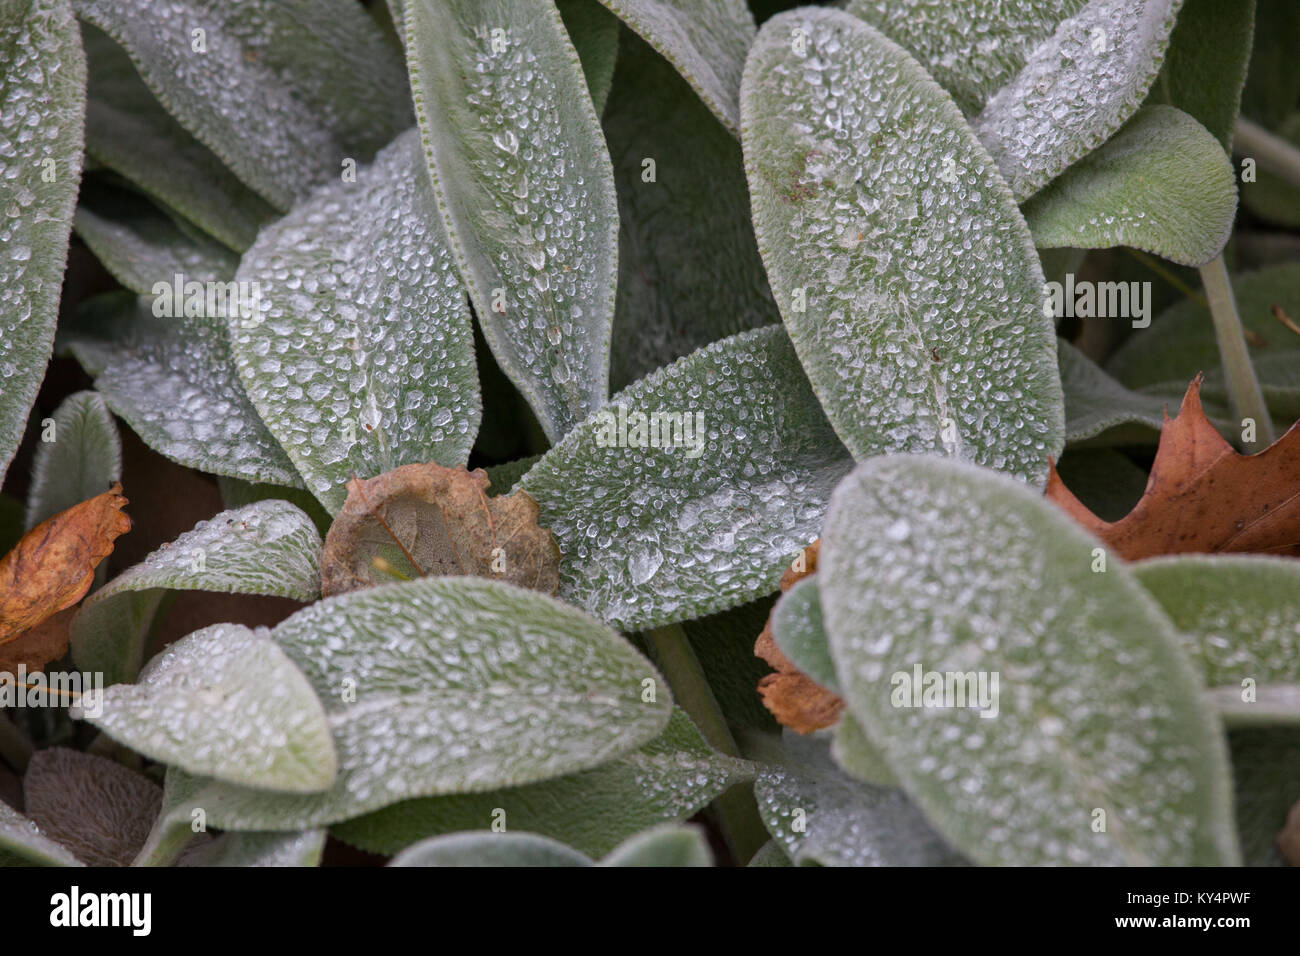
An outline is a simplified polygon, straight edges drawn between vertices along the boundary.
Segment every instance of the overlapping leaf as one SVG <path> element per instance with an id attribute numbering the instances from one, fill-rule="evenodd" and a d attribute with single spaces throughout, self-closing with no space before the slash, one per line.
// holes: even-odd
<path id="1" fill-rule="evenodd" d="M 655 738 L 665 728 L 672 706 L 660 676 L 622 637 L 572 608 L 544 596 L 477 578 L 426 578 L 411 583 L 371 589 L 321 601 L 285 620 L 271 634 L 307 677 L 327 709 L 339 759 L 339 777 L 329 792 L 313 795 L 274 794 L 169 770 L 163 830 L 187 827 L 191 807 L 204 807 L 210 825 L 230 830 L 295 830 L 341 821 L 414 797 L 480 792 L 527 784 L 598 766 Z M 642 701 L 642 681 L 650 678 L 660 688 L 655 702 Z"/>
<path id="2" fill-rule="evenodd" d="M 406 0 L 408 63 L 429 169 L 452 246 L 486 338 L 501 367 L 529 401 L 550 440 L 556 441 L 603 403 L 607 395 L 610 336 L 615 297 L 618 217 L 610 160 L 576 54 L 552 0 Z"/>
<path id="3" fill-rule="evenodd" d="M 154 315 L 173 298 L 168 291 L 155 301 L 124 294 L 103 295 L 83 304 L 74 324 L 61 332 L 69 348 L 95 380 L 96 388 L 111 408 L 153 449 L 188 468 L 250 480 L 298 486 L 302 481 L 280 445 L 260 419 L 237 377 L 224 318 L 201 315 Z"/>
<path id="4" fill-rule="evenodd" d="M 793 556 L 817 535 L 830 491 L 852 464 L 813 396 L 783 328 L 769 327 L 729 337 L 652 374 L 615 396 L 607 408 L 553 449 L 521 480 L 520 487 L 539 503 L 541 524 L 554 534 L 562 554 L 560 596 L 625 629 L 642 629 L 731 607 L 773 590 Z"/>
<path id="5" fill-rule="evenodd" d="M 835 10 L 808 9 L 781 15 L 765 24 L 747 63 L 742 99 L 745 153 L 759 243 L 777 301 L 801 359 L 835 429 L 857 459 L 888 451 L 942 451 L 1040 482 L 1062 443 L 1062 404 L 1050 328 L 1042 308 L 1043 275 L 1027 229 L 1002 181 L 952 101 L 907 53 L 862 21 Z M 806 48 L 801 56 L 789 40 L 792 29 L 804 31 Z"/>
<path id="6" fill-rule="evenodd" d="M 847 705 L 885 761 L 934 826 L 961 851 L 981 863 L 1235 863 L 1226 754 L 1218 721 L 1199 701 L 1199 677 L 1182 650 L 1173 626 L 1124 566 L 1113 560 L 1104 572 L 1095 572 L 1098 544 L 1034 492 L 1004 476 L 947 458 L 883 457 L 861 465 L 837 490 L 827 519 L 817 577 L 835 668 Z M 921 698 L 922 685 L 907 689 L 919 669 L 927 689 L 939 674 L 940 699 Z"/>
<path id="7" fill-rule="evenodd" d="M 330 788 L 338 768 L 329 722 L 315 691 L 275 642 L 240 625 L 219 624 L 199 630 L 167 648 L 142 671 L 136 683 L 111 686 L 83 711 L 84 719 L 133 751 L 194 774 L 275 792 L 313 793 Z"/>
<path id="8" fill-rule="evenodd" d="M 464 464 L 478 428 L 480 411 L 470 318 L 423 164 L 417 132 L 412 129 L 384 149 L 372 165 L 358 169 L 356 182 L 328 183 L 282 220 L 263 230 L 241 263 L 236 280 L 255 285 L 259 307 L 253 316 L 232 316 L 229 328 L 234 355 L 245 390 L 311 490 L 332 513 L 342 507 L 350 475 L 372 476 L 405 464 L 432 460 L 447 466 Z"/>
<path id="9" fill-rule="evenodd" d="M 19 443 L 51 352 L 82 159 L 85 62 L 77 26 L 66 0 L 4 0 L 0 5 L 0 49 L 4 50 L 4 68 L 0 75 L 0 182 L 4 182 L 5 198 L 0 211 L 0 381 L 0 482 Z"/>
<path id="10" fill-rule="evenodd" d="M 1237 199 L 1234 173 L 1229 159 L 1214 136 L 1185 112 L 1168 106 L 1152 106 L 1143 109 L 1100 148 L 1083 158 L 1031 199 L 1023 210 L 1038 247 L 1106 248 L 1120 245 L 1145 250 L 1182 265 L 1200 266 L 1218 255 L 1228 240 L 1236 213 Z"/>
<path id="11" fill-rule="evenodd" d="M 602 856 L 637 831 L 664 821 L 687 819 L 733 785 L 754 779 L 755 765 L 713 752 L 683 711 L 675 710 L 665 731 L 649 744 L 593 769 L 525 786 L 484 793 L 428 798 L 403 802 L 331 828 L 336 837 L 373 853 L 394 853 L 426 837 L 491 826 L 498 808 L 505 813 L 504 822 L 508 829 L 533 832 L 559 840 L 591 856 Z"/>
<path id="12" fill-rule="evenodd" d="M 1034 49 L 1017 75 L 990 97 L 972 124 L 1019 201 L 1029 197 L 1082 157 L 1109 139 L 1139 108 L 1159 72 L 1182 0 L 1091 0 L 1076 13 L 1058 23 L 1052 35 Z"/>
<path id="13" fill-rule="evenodd" d="M 84 603 L 73 622 L 71 645 L 75 664 L 84 670 L 102 672 L 107 684 L 133 680 L 141 664 L 144 637 L 166 590 L 199 590 L 215 592 L 271 595 L 309 601 L 319 596 L 321 539 L 310 517 L 286 501 L 268 500 L 218 514 L 160 548 L 98 590 Z"/>
<path id="14" fill-rule="evenodd" d="M 319 0 L 290 4 L 258 0 L 178 0 L 159 7 L 150 0 L 73 0 L 79 16 L 111 35 L 126 51 L 147 86 L 175 119 L 226 163 L 242 180 L 280 210 L 288 210 L 322 181 L 339 176 L 345 159 L 365 161 L 410 123 L 410 102 L 398 59 L 363 9 L 348 0 Z"/>

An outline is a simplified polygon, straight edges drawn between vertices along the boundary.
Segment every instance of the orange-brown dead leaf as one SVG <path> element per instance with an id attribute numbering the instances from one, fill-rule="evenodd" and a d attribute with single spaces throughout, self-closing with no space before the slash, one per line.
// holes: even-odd
<path id="1" fill-rule="evenodd" d="M 773 638 L 770 618 L 758 637 L 754 649 L 755 655 L 774 668 L 775 673 L 764 676 L 759 682 L 758 690 L 766 707 L 782 725 L 804 734 L 833 725 L 839 720 L 844 706 L 841 698 L 815 682 L 796 667 L 780 649 Z M 796 582 L 815 572 L 819 547 L 819 540 L 803 551 L 803 570 L 787 569 L 780 582 L 782 592 L 789 590 Z"/>
<path id="2" fill-rule="evenodd" d="M 1166 416 L 1145 493 L 1129 514 L 1114 523 L 1100 520 L 1067 489 L 1052 466 L 1046 496 L 1126 560 L 1181 553 L 1244 552 L 1300 556 L 1300 425 L 1296 425 L 1266 450 L 1246 457 L 1236 452 L 1205 417 L 1199 398 L 1200 378 L 1190 384 L 1178 415 L 1172 419 Z"/>
<path id="3" fill-rule="evenodd" d="M 130 518 L 121 510 L 128 503 L 119 484 L 115 484 L 110 490 L 53 516 L 27 532 L 14 548 L 0 560 L 0 646 L 13 641 L 59 612 L 77 603 L 89 591 L 97 565 L 113 551 L 115 540 L 131 528 Z"/>
<path id="4" fill-rule="evenodd" d="M 322 592 L 325 597 L 400 579 L 431 575 L 475 575 L 494 579 L 554 595 L 559 585 L 559 550 L 550 531 L 538 525 L 539 506 L 523 491 L 489 498 L 486 471 L 447 468 L 431 463 L 406 465 L 368 480 L 352 479 L 348 484 L 348 498 L 325 538 L 322 566 Z"/>

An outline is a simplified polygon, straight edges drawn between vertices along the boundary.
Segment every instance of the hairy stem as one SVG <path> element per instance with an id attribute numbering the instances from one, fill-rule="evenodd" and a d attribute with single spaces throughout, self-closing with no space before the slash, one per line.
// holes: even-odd
<path id="1" fill-rule="evenodd" d="M 733 757 L 742 756 L 689 640 L 680 625 L 674 624 L 644 632 L 644 636 L 653 655 L 666 676 L 675 699 L 696 725 L 705 739 L 715 750 Z M 739 864 L 745 864 L 768 838 L 759 818 L 752 791 L 748 786 L 737 786 L 718 797 L 713 806 L 722 836 Z"/>
<path id="2" fill-rule="evenodd" d="M 1292 185 L 1300 188 L 1300 150 L 1287 141 L 1245 118 L 1238 118 L 1235 125 L 1234 151 L 1239 155 L 1254 159 L 1261 168 L 1285 180 Z"/>
<path id="3" fill-rule="evenodd" d="M 1275 438 L 1272 422 L 1251 362 L 1225 263 L 1221 255 L 1199 269 L 1210 309 L 1226 378 L 1227 389 L 1234 416 L 1240 421 L 1247 418 L 1253 419 L 1256 426 L 1254 446 L 1246 450 L 1258 450 L 1271 444 Z"/>

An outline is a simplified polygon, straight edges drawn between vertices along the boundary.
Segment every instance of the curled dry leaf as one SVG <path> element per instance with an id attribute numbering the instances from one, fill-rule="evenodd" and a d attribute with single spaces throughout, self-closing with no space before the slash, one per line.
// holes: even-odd
<path id="1" fill-rule="evenodd" d="M 803 735 L 830 726 L 839 721 L 844 705 L 840 697 L 816 683 L 793 664 L 777 645 L 772 634 L 771 615 L 755 643 L 754 654 L 774 668 L 775 673 L 764 676 L 759 682 L 758 690 L 766 707 L 781 724 Z M 820 541 L 816 541 L 803 550 L 802 559 L 784 573 L 780 582 L 782 592 L 788 591 L 795 583 L 815 572 Z"/>
<path id="2" fill-rule="evenodd" d="M 326 536 L 322 562 L 322 595 L 326 597 L 396 580 L 427 576 L 470 575 L 489 578 L 554 595 L 559 585 L 559 551 L 551 532 L 538 524 L 538 504 L 524 492 L 488 497 L 489 478 L 483 469 L 448 468 L 430 463 L 405 465 L 371 479 L 348 481 L 348 498 Z"/>
<path id="3" fill-rule="evenodd" d="M 0 645 L 0 674 L 17 674 L 22 666 L 29 674 L 42 670 L 52 661 L 60 660 L 68 651 L 71 622 L 77 611 L 76 607 L 70 607 L 53 615 L 11 641 Z"/>
<path id="4" fill-rule="evenodd" d="M 18 649 L 4 646 L 19 640 L 47 646 L 52 634 L 32 630 L 79 601 L 89 591 L 97 565 L 113 551 L 115 540 L 131 528 L 130 518 L 121 510 L 128 503 L 118 482 L 110 490 L 63 511 L 32 528 L 0 562 L 0 644 L 6 659 L 35 652 L 32 648 Z"/>
<path id="5" fill-rule="evenodd" d="M 1237 453 L 1206 418 L 1199 397 L 1201 378 L 1191 382 L 1178 415 L 1172 419 L 1166 415 L 1146 491 L 1129 514 L 1114 523 L 1100 520 L 1067 489 L 1053 466 L 1045 495 L 1127 561 L 1158 555 L 1184 553 L 1242 552 L 1300 556 L 1300 423 L 1264 451 L 1247 457 Z"/>

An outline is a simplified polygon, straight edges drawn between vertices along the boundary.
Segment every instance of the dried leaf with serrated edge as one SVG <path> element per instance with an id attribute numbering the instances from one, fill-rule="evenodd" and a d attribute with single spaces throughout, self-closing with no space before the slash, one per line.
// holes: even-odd
<path id="1" fill-rule="evenodd" d="M 322 595 L 327 597 L 403 578 L 454 575 L 476 575 L 554 595 L 559 585 L 559 551 L 551 532 L 538 526 L 538 504 L 524 492 L 488 497 L 488 474 L 481 469 L 447 468 L 430 463 L 405 465 L 371 479 L 349 481 L 347 501 L 326 536 L 322 567 Z"/>
<path id="2" fill-rule="evenodd" d="M 796 666 L 778 646 L 773 635 L 773 617 L 769 616 L 768 622 L 756 640 L 754 653 L 776 671 L 764 677 L 757 684 L 764 704 L 780 723 L 803 735 L 833 725 L 843 711 L 843 702 L 837 695 L 818 684 Z M 780 582 L 782 592 L 788 592 L 797 582 L 815 573 L 820 542 L 816 541 L 803 551 L 802 571 L 796 564 L 786 571 Z"/>
<path id="3" fill-rule="evenodd" d="M 95 568 L 112 551 L 115 539 L 130 529 L 131 521 L 121 509 L 127 504 L 120 483 L 115 483 L 110 490 L 57 514 L 30 530 L 0 562 L 0 646 L 16 639 L 19 635 L 79 601 L 90 588 Z"/>
<path id="4" fill-rule="evenodd" d="M 1145 493 L 1130 513 L 1115 523 L 1100 520 L 1070 492 L 1052 467 L 1046 496 L 1127 561 L 1158 555 L 1195 552 L 1249 552 L 1300 556 L 1300 427 L 1293 427 L 1265 451 L 1246 457 L 1236 452 L 1206 418 L 1199 398 L 1201 378 L 1196 378 L 1189 387 L 1177 417 L 1166 418 Z"/>

